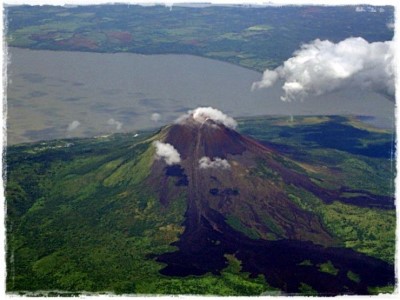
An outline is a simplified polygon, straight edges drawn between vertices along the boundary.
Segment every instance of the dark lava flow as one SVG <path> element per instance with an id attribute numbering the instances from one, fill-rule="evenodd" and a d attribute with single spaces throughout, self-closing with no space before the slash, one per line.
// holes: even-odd
<path id="1" fill-rule="evenodd" d="M 242 271 L 250 273 L 253 278 L 262 273 L 270 285 L 280 289 L 286 293 L 298 293 L 301 282 L 309 285 L 321 295 L 356 294 L 368 294 L 368 287 L 394 285 L 394 267 L 381 260 L 366 256 L 350 249 L 332 247 L 327 248 L 308 242 L 289 240 L 268 241 L 264 240 L 253 240 L 243 234 L 232 229 L 225 221 L 222 215 L 215 211 L 208 211 L 213 217 L 214 222 L 218 219 L 221 231 L 214 230 L 205 218 L 201 218 L 201 222 L 195 228 L 188 217 L 195 212 L 187 211 L 184 225 L 186 229 L 179 241 L 172 244 L 180 249 L 175 252 L 159 255 L 157 261 L 169 264 L 159 272 L 164 275 L 182 277 L 192 275 L 202 275 L 208 273 L 219 274 L 228 264 L 223 254 L 234 254 L 242 263 Z M 337 275 L 321 272 L 319 265 L 330 261 L 338 271 Z M 348 270 L 358 274 L 361 279 L 358 283 L 349 279 L 347 275 Z M 306 259 L 310 261 L 312 265 L 301 265 Z"/>
<path id="2" fill-rule="evenodd" d="M 237 163 L 246 164 L 254 164 L 256 158 L 262 158 L 268 167 L 279 175 L 285 185 L 293 185 L 311 192 L 326 203 L 337 200 L 345 202 L 354 201 L 354 205 L 392 208 L 393 197 L 384 198 L 368 193 L 344 188 L 334 191 L 325 189 L 312 182 L 308 176 L 298 173 L 279 152 L 250 138 L 243 136 L 232 130 L 209 120 L 200 124 L 189 119 L 185 124 L 175 124 L 165 130 L 165 141 L 173 145 L 181 155 L 182 165 L 164 168 L 165 176 L 176 178 L 176 186 L 187 189 L 187 208 L 183 225 L 185 229 L 178 241 L 172 244 L 178 248 L 176 252 L 160 254 L 156 260 L 168 265 L 160 271 L 163 275 L 176 276 L 202 275 L 208 273 L 219 274 L 228 265 L 224 254 L 232 254 L 241 261 L 242 271 L 248 272 L 254 277 L 263 274 L 270 285 L 279 289 L 286 293 L 299 293 L 301 284 L 305 283 L 322 295 L 355 294 L 368 294 L 368 287 L 394 285 L 394 267 L 383 261 L 342 247 L 332 247 L 325 230 L 321 225 L 308 226 L 304 232 L 308 235 L 317 232 L 317 239 L 325 240 L 331 247 L 325 247 L 309 241 L 301 241 L 302 237 L 289 239 L 281 238 L 274 241 L 263 239 L 252 239 L 228 225 L 223 212 L 210 203 L 218 196 L 234 196 L 244 202 L 251 198 L 253 202 L 263 201 L 263 197 L 269 197 L 270 206 L 265 206 L 269 213 L 269 217 L 278 222 L 281 216 L 275 215 L 283 209 L 295 214 L 295 219 L 289 224 L 292 231 L 299 227 L 299 220 L 311 220 L 311 213 L 303 211 L 288 199 L 284 191 L 280 192 L 267 182 L 262 192 L 268 191 L 264 196 L 256 194 L 250 189 L 252 177 L 247 178 L 231 173 L 215 173 L 203 170 L 199 172 L 198 162 L 201 157 L 235 158 Z M 330 261 L 337 270 L 337 274 L 322 272 L 320 265 Z M 349 270 L 359 276 L 359 281 L 351 280 L 348 276 Z M 343 192 L 355 194 L 353 198 L 340 197 Z M 239 187 L 240 180 L 247 180 L 248 185 Z M 221 185 L 222 179 L 230 184 Z M 242 219 L 247 216 L 238 214 Z M 285 231 L 290 236 L 290 229 Z M 303 262 L 310 261 L 310 265 Z"/>

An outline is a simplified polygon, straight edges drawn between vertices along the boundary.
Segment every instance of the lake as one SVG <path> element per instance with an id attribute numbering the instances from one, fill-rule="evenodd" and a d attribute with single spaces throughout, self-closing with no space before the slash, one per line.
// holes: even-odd
<path id="1" fill-rule="evenodd" d="M 252 83 L 261 79 L 263 74 L 227 63 L 189 55 L 144 55 L 124 53 L 112 54 L 34 50 L 9 48 L 10 62 L 8 69 L 7 104 L 8 108 L 7 121 L 7 131 L 8 145 L 47 139 L 71 137 L 84 137 L 159 127 L 171 122 L 187 110 L 202 106 L 212 106 L 234 117 L 266 115 L 305 115 L 338 114 L 368 116 L 375 117 L 365 119 L 382 127 L 394 127 L 394 103 L 376 93 L 360 90 L 345 90 L 318 97 L 309 97 L 303 101 L 285 102 L 280 101 L 282 82 L 269 89 L 251 91 Z"/>

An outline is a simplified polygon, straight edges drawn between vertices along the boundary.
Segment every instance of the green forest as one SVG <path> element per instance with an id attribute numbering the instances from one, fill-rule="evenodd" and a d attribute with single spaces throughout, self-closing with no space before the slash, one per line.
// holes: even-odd
<path id="1" fill-rule="evenodd" d="M 178 240 L 184 229 L 182 224 L 186 209 L 185 190 L 166 206 L 161 204 L 154 190 L 141 184 L 149 174 L 154 152 L 149 141 L 154 132 L 141 132 L 138 136 L 128 133 L 88 139 L 67 139 L 8 146 L 6 154 L 7 178 L 6 192 L 7 208 L 7 291 L 23 294 L 41 291 L 46 295 L 71 295 L 89 292 L 110 292 L 120 294 L 184 294 L 241 295 L 280 294 L 279 289 L 270 285 L 269 279 L 262 275 L 254 276 L 242 271 L 240 259 L 231 254 L 226 254 L 226 267 L 218 274 L 208 273 L 201 276 L 174 277 L 162 275 L 158 272 L 166 265 L 154 259 L 158 254 L 175 251 L 172 243 Z M 323 162 L 337 170 L 337 177 L 325 177 L 323 183 L 332 187 L 345 185 L 358 189 L 360 194 L 393 195 L 394 169 L 391 153 L 393 133 L 383 130 L 376 130 L 352 117 L 294 117 L 296 118 L 271 117 L 239 119 L 239 131 L 282 150 L 287 157 L 286 165 L 296 160 L 298 172 L 303 172 L 317 183 L 322 182 L 314 170 Z M 395 209 L 366 207 L 336 201 L 328 204 L 306 191 L 293 186 L 286 191 L 290 199 L 301 208 L 314 212 L 333 236 L 341 241 L 341 247 L 349 248 L 393 265 L 395 246 Z M 297 263 L 303 268 L 316 268 L 327 276 L 337 276 L 340 269 L 354 283 L 360 282 L 359 274 L 349 268 L 344 270 L 328 261 L 313 266 L 313 262 L 307 260 Z M 253 239 L 258 239 L 257 233 L 242 225 L 238 219 L 228 217 L 227 224 Z M 337 136 L 336 142 L 328 145 L 316 135 L 323 128 L 326 135 Z M 302 283 L 298 291 L 306 296 L 316 293 L 310 285 Z M 391 291 L 393 287 L 371 287 L 369 292 Z M 272 175 L 263 167 L 256 170 L 267 177 Z M 357 197 L 355 193 L 343 192 L 343 198 Z M 370 147 L 383 151 L 368 153 Z"/>

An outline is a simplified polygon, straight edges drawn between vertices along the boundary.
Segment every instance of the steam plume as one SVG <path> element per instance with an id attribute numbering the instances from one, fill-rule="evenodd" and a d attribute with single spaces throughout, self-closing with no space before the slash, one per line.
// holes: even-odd
<path id="1" fill-rule="evenodd" d="M 229 169 L 231 167 L 229 163 L 226 159 L 216 158 L 213 160 L 212 161 L 209 157 L 203 156 L 199 161 L 199 167 L 202 169 L 214 168 Z"/>
<path id="2" fill-rule="evenodd" d="M 153 113 L 151 116 L 151 120 L 155 122 L 157 122 L 161 119 L 161 115 L 158 113 Z"/>
<path id="3" fill-rule="evenodd" d="M 75 120 L 73 121 L 68 125 L 67 130 L 69 132 L 76 130 L 80 125 L 81 123 L 79 121 Z"/>
<path id="4" fill-rule="evenodd" d="M 279 78 L 285 81 L 283 86 L 284 96 L 280 100 L 287 101 L 291 101 L 297 99 L 302 100 L 309 95 L 320 95 L 347 87 L 367 88 L 385 95 L 394 101 L 394 94 L 395 90 L 394 79 L 394 42 L 392 41 L 370 43 L 362 38 L 349 38 L 336 44 L 326 40 L 322 41 L 318 39 L 308 44 L 303 45 L 300 50 L 296 51 L 293 57 L 284 62 L 285 63 L 274 70 L 266 70 L 261 81 L 253 83 L 252 89 L 263 88 L 267 88 L 273 85 Z"/>
<path id="5" fill-rule="evenodd" d="M 174 146 L 168 143 L 163 143 L 159 141 L 156 141 L 153 143 L 156 148 L 156 155 L 157 159 L 164 159 L 164 161 L 168 164 L 166 165 L 171 165 L 180 163 L 181 160 L 179 152 L 174 148 Z"/>
<path id="6" fill-rule="evenodd" d="M 176 120 L 177 124 L 178 123 L 182 122 L 191 117 L 196 121 L 202 123 L 209 119 L 213 120 L 214 122 L 222 124 L 228 127 L 233 129 L 237 127 L 237 122 L 232 118 L 223 113 L 219 110 L 211 107 L 199 107 L 193 110 L 189 110 L 188 113 L 183 115 Z"/>

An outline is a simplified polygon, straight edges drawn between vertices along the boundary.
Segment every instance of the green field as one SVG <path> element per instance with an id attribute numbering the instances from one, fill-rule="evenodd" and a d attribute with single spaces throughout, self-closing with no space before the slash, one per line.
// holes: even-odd
<path id="1" fill-rule="evenodd" d="M 393 38 L 393 32 L 385 25 L 393 19 L 393 7 L 384 7 L 384 12 L 363 14 L 355 12 L 355 6 L 329 7 L 306 6 L 256 7 L 213 6 L 201 8 L 175 6 L 171 9 L 164 6 L 147 7 L 131 5 L 101 5 L 93 6 L 63 7 L 59 6 L 6 6 L 6 15 L 8 23 L 6 39 L 9 46 L 38 49 L 106 52 L 128 52 L 148 54 L 162 54 L 166 53 L 191 54 L 211 58 L 228 62 L 258 71 L 262 71 L 266 68 L 274 68 L 290 57 L 301 44 L 317 39 L 328 39 L 336 42 L 352 36 L 360 36 L 371 42 L 389 40 Z"/>

